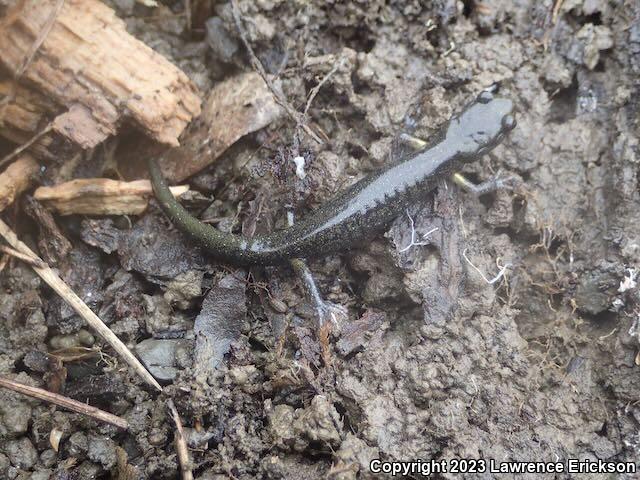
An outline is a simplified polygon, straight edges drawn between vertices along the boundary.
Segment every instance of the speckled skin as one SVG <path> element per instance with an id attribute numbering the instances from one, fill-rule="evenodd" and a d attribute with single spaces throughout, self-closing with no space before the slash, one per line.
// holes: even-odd
<path id="1" fill-rule="evenodd" d="M 385 227 L 407 207 L 435 188 L 440 180 L 447 178 L 457 170 L 461 164 L 475 160 L 499 144 L 507 133 L 515 127 L 515 120 L 512 114 L 512 101 L 495 97 L 489 92 L 483 92 L 462 113 L 455 115 L 425 148 L 364 178 L 327 201 L 318 209 L 291 227 L 251 239 L 223 232 L 199 221 L 184 209 L 171 194 L 155 159 L 149 159 L 149 170 L 154 191 L 161 208 L 177 227 L 219 260 L 238 265 L 270 265 L 286 263 L 295 258 L 316 257 L 350 248 Z"/>

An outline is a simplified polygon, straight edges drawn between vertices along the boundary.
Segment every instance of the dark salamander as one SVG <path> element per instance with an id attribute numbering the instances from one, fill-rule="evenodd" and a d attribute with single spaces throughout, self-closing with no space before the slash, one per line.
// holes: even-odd
<path id="1" fill-rule="evenodd" d="M 476 160 L 499 144 L 516 125 L 512 102 L 507 99 L 494 97 L 492 93 L 484 91 L 461 113 L 454 116 L 424 148 L 369 175 L 333 197 L 314 212 L 288 228 L 252 238 L 222 232 L 209 225 L 202 223 L 183 208 L 172 196 L 155 159 L 149 160 L 149 170 L 155 195 L 162 209 L 176 227 L 221 261 L 239 265 L 270 265 L 286 263 L 296 258 L 310 258 L 346 250 L 384 228 L 406 208 L 437 187 L 438 182 L 449 177 L 459 169 L 462 164 Z"/>

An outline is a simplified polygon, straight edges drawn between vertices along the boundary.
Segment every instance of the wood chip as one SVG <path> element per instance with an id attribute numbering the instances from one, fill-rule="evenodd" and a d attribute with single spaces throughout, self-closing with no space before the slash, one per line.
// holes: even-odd
<path id="1" fill-rule="evenodd" d="M 6 169 L 0 176 L 0 211 L 3 211 L 8 205 L 12 204 L 19 195 L 31 187 L 39 171 L 39 165 L 34 158 L 27 154 L 22 154 L 19 158 Z"/>
<path id="2" fill-rule="evenodd" d="M 283 112 L 282 108 L 277 104 L 263 79 L 255 71 L 238 75 L 220 83 L 213 88 L 205 102 L 201 117 L 191 125 L 182 137 L 182 146 L 168 151 L 160 159 L 162 170 L 169 181 L 182 181 L 210 165 L 237 140 L 250 133 L 262 129 L 280 117 Z M 120 156 L 118 168 L 126 178 L 139 178 L 146 175 L 146 164 L 136 161 L 139 157 L 150 155 L 149 145 L 141 147 L 143 151 L 132 148 L 127 155 Z"/>
<path id="3" fill-rule="evenodd" d="M 77 179 L 50 187 L 39 187 L 34 194 L 34 198 L 51 208 L 61 215 L 81 214 L 90 215 L 139 215 L 147 208 L 149 199 L 152 193 L 152 188 L 148 180 L 141 180 L 130 182 L 125 182 L 102 178 Z M 184 185 L 170 188 L 173 194 L 178 197 L 189 190 L 188 186 Z"/>
<path id="4" fill-rule="evenodd" d="M 41 255 L 45 261 L 52 266 L 59 266 L 73 249 L 73 246 L 57 225 L 53 216 L 49 210 L 31 196 L 27 195 L 22 202 L 23 211 L 35 221 L 39 228 L 38 239 L 38 247 Z"/>
<path id="5" fill-rule="evenodd" d="M 0 62 L 20 83 L 4 82 L 0 89 L 8 94 L 0 112 L 0 136 L 22 142 L 38 133 L 43 124 L 56 117 L 47 138 L 39 139 L 40 150 L 50 145 L 51 134 L 84 149 L 98 145 L 108 136 L 114 134 L 121 123 L 126 119 L 160 143 L 177 146 L 179 136 L 193 117 L 199 115 L 201 101 L 196 87 L 180 69 L 128 33 L 124 22 L 116 16 L 113 10 L 98 0 L 79 0 L 60 2 L 56 0 L 25 0 L 15 3 L 0 23 Z"/>

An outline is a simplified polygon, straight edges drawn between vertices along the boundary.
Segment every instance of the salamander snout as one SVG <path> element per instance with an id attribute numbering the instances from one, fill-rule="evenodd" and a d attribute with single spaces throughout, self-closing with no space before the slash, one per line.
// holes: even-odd
<path id="1" fill-rule="evenodd" d="M 499 144 L 509 132 L 515 128 L 517 123 L 513 111 L 513 102 L 506 98 L 495 97 L 490 91 L 484 91 L 461 113 L 452 119 L 447 130 L 447 140 L 453 141 L 456 148 L 462 155 L 478 156 L 489 151 Z"/>

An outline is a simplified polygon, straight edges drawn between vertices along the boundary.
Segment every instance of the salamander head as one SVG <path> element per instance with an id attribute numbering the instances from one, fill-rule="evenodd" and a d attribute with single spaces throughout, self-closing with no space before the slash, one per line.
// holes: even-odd
<path id="1" fill-rule="evenodd" d="M 452 118 L 447 128 L 446 141 L 452 141 L 455 148 L 465 157 L 471 159 L 488 152 L 500 143 L 509 132 L 515 128 L 516 122 L 513 112 L 513 105 L 510 99 L 496 98 L 490 91 L 483 91 L 464 111 Z"/>

